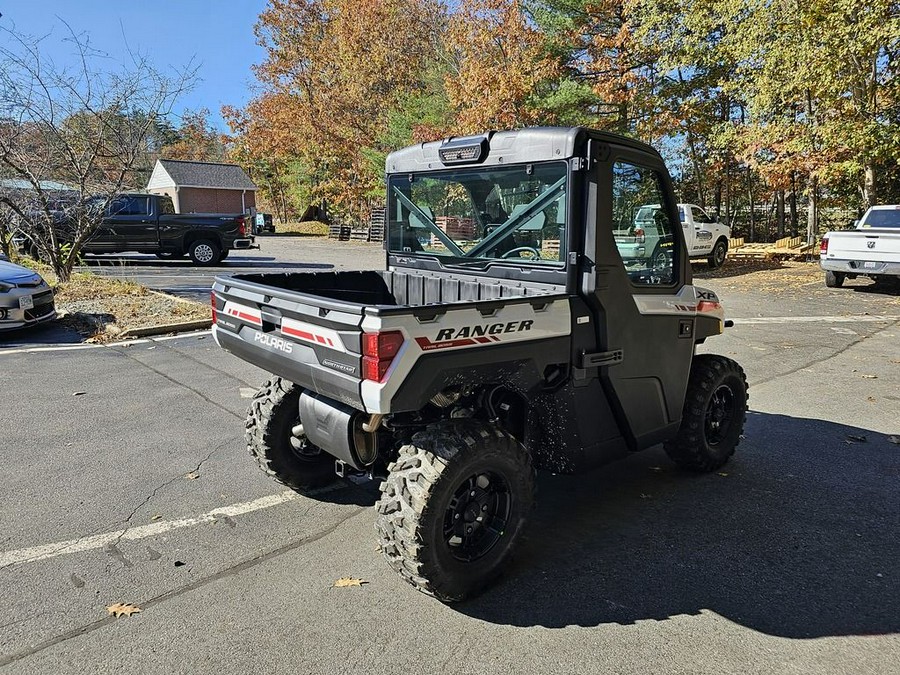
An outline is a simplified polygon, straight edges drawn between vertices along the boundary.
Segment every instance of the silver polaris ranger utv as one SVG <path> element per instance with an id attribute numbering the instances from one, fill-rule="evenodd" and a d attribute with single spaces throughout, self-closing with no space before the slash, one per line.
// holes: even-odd
<path id="1" fill-rule="evenodd" d="M 387 159 L 387 270 L 217 276 L 213 293 L 214 336 L 219 346 L 273 374 L 253 398 L 247 421 L 248 449 L 270 476 L 299 491 L 319 487 L 350 471 L 383 475 L 376 525 L 380 546 L 390 565 L 413 586 L 448 603 L 475 595 L 499 575 L 523 529 L 533 502 L 535 469 L 578 474 L 662 442 L 671 460 L 691 471 L 714 471 L 727 462 L 741 438 L 747 404 L 747 381 L 738 363 L 720 356 L 695 354 L 696 346 L 725 329 L 724 313 L 715 293 L 693 286 L 670 177 L 658 152 L 634 140 L 581 128 L 534 128 L 426 143 L 392 153 Z M 633 228 L 639 210 L 655 204 L 657 240 L 641 257 L 619 255 L 614 232 Z"/>

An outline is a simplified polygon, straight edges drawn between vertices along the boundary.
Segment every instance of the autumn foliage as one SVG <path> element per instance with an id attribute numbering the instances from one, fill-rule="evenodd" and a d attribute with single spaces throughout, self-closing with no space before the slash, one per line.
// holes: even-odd
<path id="1" fill-rule="evenodd" d="M 395 147 L 445 136 L 540 124 L 581 124 L 635 136 L 660 147 L 669 160 L 683 199 L 707 206 L 752 238 L 801 229 L 803 208 L 811 228 L 819 227 L 819 214 L 849 213 L 877 200 L 900 200 L 900 76 L 900 18 L 895 0 L 829 0 L 749 2 L 730 0 L 463 0 L 447 4 L 432 0 L 271 0 L 255 28 L 267 55 L 256 68 L 260 94 L 244 109 L 225 109 L 232 130 L 231 155 L 247 166 L 279 214 L 289 218 L 312 204 L 326 204 L 333 217 L 361 219 L 381 199 L 384 155 Z"/>

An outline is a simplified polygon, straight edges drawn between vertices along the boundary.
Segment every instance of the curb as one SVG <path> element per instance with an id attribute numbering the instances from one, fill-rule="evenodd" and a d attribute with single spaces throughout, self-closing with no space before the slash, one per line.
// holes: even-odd
<path id="1" fill-rule="evenodd" d="M 200 320 L 155 326 L 151 326 L 139 327 L 128 329 L 116 335 L 116 339 L 144 337 L 160 335 L 171 333 L 184 332 L 207 329 L 211 327 L 212 323 L 211 319 L 202 319 Z"/>

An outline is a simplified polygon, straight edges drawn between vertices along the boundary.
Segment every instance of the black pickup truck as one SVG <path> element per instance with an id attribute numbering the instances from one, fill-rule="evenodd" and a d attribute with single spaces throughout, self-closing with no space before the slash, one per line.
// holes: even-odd
<path id="1" fill-rule="evenodd" d="M 747 405 L 747 385 L 741 366 L 726 357 L 695 351 L 727 326 L 717 294 L 692 284 L 691 268 L 669 174 L 658 152 L 631 139 L 582 128 L 550 128 L 500 132 L 417 145 L 387 156 L 387 270 L 217 276 L 213 291 L 213 334 L 219 346 L 273 374 L 252 399 L 246 426 L 249 450 L 268 474 L 295 489 L 308 491 L 352 470 L 384 476 L 375 524 L 380 547 L 391 566 L 415 587 L 449 602 L 476 594 L 500 572 L 521 530 L 533 500 L 534 469 L 576 474 L 661 443 L 675 464 L 692 471 L 714 471 L 728 462 L 741 437 Z M 614 233 L 634 225 L 646 205 L 658 205 L 657 228 L 673 245 L 637 256 L 632 245 L 618 242 Z"/>
<path id="2" fill-rule="evenodd" d="M 105 215 L 100 225 L 83 247 L 82 252 L 91 254 L 131 252 L 154 253 L 162 259 L 172 259 L 187 256 L 197 265 L 212 266 L 224 259 L 232 249 L 248 249 L 254 247 L 254 237 L 249 233 L 250 227 L 244 214 L 216 214 L 206 213 L 176 214 L 172 201 L 168 196 L 138 193 L 125 193 L 115 196 L 105 207 Z M 57 230 L 65 236 L 65 210 L 61 208 Z M 20 246 L 27 253 L 33 253 L 31 243 L 23 239 Z M 101 209 L 107 198 L 98 197 L 95 201 Z"/>

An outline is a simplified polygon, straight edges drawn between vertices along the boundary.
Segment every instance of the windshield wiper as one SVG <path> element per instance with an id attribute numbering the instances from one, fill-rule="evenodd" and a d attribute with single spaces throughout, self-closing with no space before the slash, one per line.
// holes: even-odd
<path id="1" fill-rule="evenodd" d="M 522 222 L 526 222 L 538 213 L 542 211 L 560 196 L 556 193 L 564 191 L 566 177 L 564 176 L 533 200 L 520 212 L 512 216 L 472 249 L 462 255 L 466 257 L 476 257 L 483 253 L 496 243 L 503 239 L 518 227 Z"/>
<path id="2" fill-rule="evenodd" d="M 454 241 L 429 218 L 426 213 L 408 198 L 394 185 L 393 190 L 403 205 L 418 217 L 421 222 L 452 252 L 458 256 L 465 256 L 464 252 Z"/>

